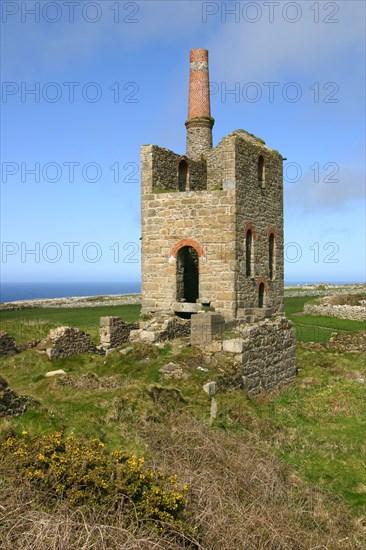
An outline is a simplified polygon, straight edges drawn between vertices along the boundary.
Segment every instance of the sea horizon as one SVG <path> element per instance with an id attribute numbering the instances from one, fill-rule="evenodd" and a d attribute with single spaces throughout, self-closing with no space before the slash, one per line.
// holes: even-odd
<path id="1" fill-rule="evenodd" d="M 9 282 L 4 282 L 0 284 L 0 302 L 11 302 L 21 300 L 43 299 L 91 296 L 125 294 L 133 294 L 141 292 L 141 281 L 119 282 L 105 282 L 37 282 L 27 283 L 17 282 L 13 283 Z"/>
<path id="2" fill-rule="evenodd" d="M 0 285 L 0 302 L 10 302 L 22 300 L 44 299 L 107 295 L 128 294 L 141 293 L 141 281 L 134 281 L 122 282 L 118 281 L 112 282 L 108 281 L 88 282 L 32 282 L 28 283 L 20 282 L 2 282 Z M 356 284 L 363 284 L 362 282 L 352 281 L 285 281 L 285 286 L 317 285 L 322 284 L 333 284 L 337 285 Z"/>

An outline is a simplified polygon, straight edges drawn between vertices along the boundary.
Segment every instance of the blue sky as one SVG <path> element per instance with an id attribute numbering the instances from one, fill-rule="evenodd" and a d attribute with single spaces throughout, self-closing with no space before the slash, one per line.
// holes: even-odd
<path id="1" fill-rule="evenodd" d="M 134 281 L 140 278 L 140 216 L 139 145 L 153 143 L 184 154 L 190 48 L 204 47 L 210 51 L 211 105 L 215 120 L 214 145 L 234 129 L 242 128 L 262 138 L 285 156 L 285 281 L 363 281 L 365 277 L 365 71 L 365 5 L 364 1 L 313 2 L 278 2 L 122 1 L 77 2 L 55 1 L 2 2 L 2 136 L 1 227 L 2 249 L 1 265 L 2 281 Z"/>

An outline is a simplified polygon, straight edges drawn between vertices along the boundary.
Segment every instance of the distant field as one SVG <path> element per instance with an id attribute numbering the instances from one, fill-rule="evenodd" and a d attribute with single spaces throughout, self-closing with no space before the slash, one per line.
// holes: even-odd
<path id="1" fill-rule="evenodd" d="M 138 320 L 141 309 L 139 305 L 122 305 L 120 306 L 86 307 L 78 308 L 37 308 L 0 312 L 0 329 L 6 331 L 15 337 L 18 343 L 29 340 L 42 338 L 46 336 L 51 328 L 62 325 L 68 325 L 82 329 L 89 333 L 96 342 L 98 340 L 99 320 L 101 316 L 119 316 L 127 322 L 133 322 Z M 317 317 L 302 314 L 304 303 L 311 301 L 315 297 L 287 297 L 285 301 L 285 313 L 295 325 L 299 342 L 313 341 L 317 342 L 328 341 L 332 332 L 341 331 L 356 331 L 365 329 L 365 323 L 354 321 L 344 320 L 327 317 Z"/>
<path id="2" fill-rule="evenodd" d="M 17 344 L 24 341 L 44 338 L 48 333 L 51 328 L 62 325 L 67 325 L 82 329 L 91 335 L 94 340 L 97 341 L 99 328 L 100 317 L 105 316 L 119 316 L 127 322 L 132 322 L 138 320 L 141 309 L 139 305 L 124 305 L 120 306 L 87 307 L 77 308 L 34 308 L 10 311 L 4 311 L 0 312 L 0 330 L 5 330 L 16 338 Z"/>

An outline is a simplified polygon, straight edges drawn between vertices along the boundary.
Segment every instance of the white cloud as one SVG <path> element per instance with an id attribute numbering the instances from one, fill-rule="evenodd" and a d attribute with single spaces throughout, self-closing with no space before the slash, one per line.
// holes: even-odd
<path id="1" fill-rule="evenodd" d="M 307 72 L 313 75 L 322 73 L 326 69 L 328 73 L 334 70 L 345 54 L 363 52 L 364 36 L 365 3 L 357 1 L 328 2 L 327 5 L 339 6 L 339 12 L 331 18 L 339 19 L 338 23 L 322 23 L 325 16 L 330 16 L 331 11 L 324 11 L 325 3 L 296 2 L 302 13 L 301 19 L 295 23 L 286 22 L 281 13 L 285 6 L 294 3 L 280 2 L 276 8 L 273 24 L 268 21 L 268 11 L 265 7 L 266 1 L 262 7 L 262 18 L 256 23 L 248 23 L 241 18 L 240 23 L 235 23 L 233 17 L 228 17 L 227 22 L 220 25 L 218 33 L 211 37 L 210 52 L 215 58 L 215 69 L 221 78 L 248 81 L 259 79 L 264 80 L 277 77 L 289 70 L 292 74 Z M 320 23 L 314 23 L 314 12 L 309 9 L 314 3 L 320 6 Z M 289 11 L 288 14 L 291 19 L 295 15 Z"/>
<path id="2" fill-rule="evenodd" d="M 365 190 L 364 175 L 361 169 L 355 166 L 347 165 L 339 166 L 339 171 L 332 175 L 333 167 L 322 173 L 318 182 L 314 180 L 314 171 L 308 171 L 298 183 L 287 183 L 285 186 L 285 200 L 286 208 L 290 207 L 301 211 L 305 214 L 318 211 L 346 210 L 353 201 L 365 201 Z"/>

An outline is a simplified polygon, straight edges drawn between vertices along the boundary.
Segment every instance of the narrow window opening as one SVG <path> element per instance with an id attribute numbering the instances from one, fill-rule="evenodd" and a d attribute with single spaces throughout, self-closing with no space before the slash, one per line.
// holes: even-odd
<path id="1" fill-rule="evenodd" d="M 179 163 L 178 170 L 178 188 L 180 192 L 182 192 L 186 191 L 187 185 L 188 170 L 188 166 L 187 161 L 183 160 Z"/>
<path id="2" fill-rule="evenodd" d="M 260 156 L 258 160 L 258 183 L 261 188 L 265 188 L 265 165 L 263 156 Z"/>
<path id="3" fill-rule="evenodd" d="M 275 278 L 275 238 L 273 233 L 271 233 L 269 239 L 269 277 L 271 281 Z"/>
<path id="4" fill-rule="evenodd" d="M 195 303 L 199 296 L 199 260 L 197 252 L 194 247 L 186 246 L 180 249 L 177 256 L 177 269 L 176 273 L 177 289 L 177 301 Z"/>
<path id="5" fill-rule="evenodd" d="M 246 234 L 246 258 L 245 256 L 246 264 L 246 277 L 251 277 L 253 274 L 253 237 L 252 230 L 250 229 L 249 228 Z"/>
<path id="6" fill-rule="evenodd" d="M 259 308 L 263 308 L 264 307 L 265 291 L 265 286 L 263 282 L 259 284 L 258 299 L 258 306 Z"/>

